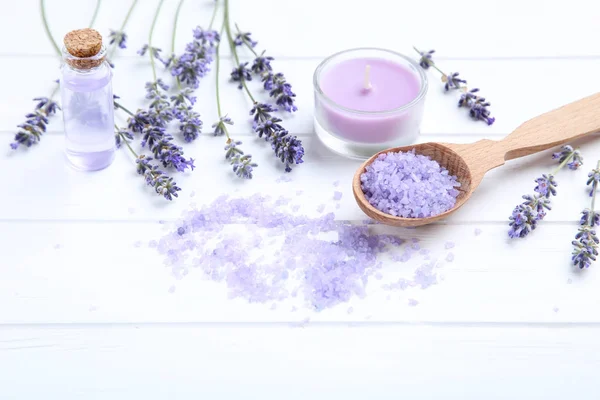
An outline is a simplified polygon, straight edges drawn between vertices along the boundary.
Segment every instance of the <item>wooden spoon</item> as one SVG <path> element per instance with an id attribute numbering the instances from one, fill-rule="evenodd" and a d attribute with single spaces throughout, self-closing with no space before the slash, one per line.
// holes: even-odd
<path id="1" fill-rule="evenodd" d="M 354 176 L 353 181 L 353 194 L 360 208 L 370 217 L 384 224 L 402 227 L 414 227 L 428 224 L 441 220 L 457 210 L 470 198 L 474 190 L 478 187 L 486 172 L 505 163 L 505 161 L 533 154 L 565 143 L 590 133 L 600 131 L 600 92 L 534 118 L 524 123 L 504 139 L 497 141 L 485 139 L 469 144 L 426 143 L 387 149 L 376 154 L 363 163 Z M 406 218 L 393 216 L 378 210 L 369 203 L 362 190 L 360 178 L 366 167 L 380 154 L 390 152 L 405 152 L 413 150 L 418 154 L 429 156 L 455 176 L 461 184 L 455 206 L 442 214 L 425 218 Z"/>

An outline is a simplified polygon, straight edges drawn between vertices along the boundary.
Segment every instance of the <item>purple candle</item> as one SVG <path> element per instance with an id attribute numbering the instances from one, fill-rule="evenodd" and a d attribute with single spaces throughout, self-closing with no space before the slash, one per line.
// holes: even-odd
<path id="1" fill-rule="evenodd" d="M 390 51 L 378 49 L 354 49 L 335 54 L 321 63 L 315 72 L 314 78 L 315 92 L 315 129 L 318 136 L 325 145 L 335 152 L 354 158 L 366 158 L 385 148 L 407 144 L 414 142 L 418 134 L 423 111 L 424 99 L 427 89 L 426 75 L 412 59 Z"/>

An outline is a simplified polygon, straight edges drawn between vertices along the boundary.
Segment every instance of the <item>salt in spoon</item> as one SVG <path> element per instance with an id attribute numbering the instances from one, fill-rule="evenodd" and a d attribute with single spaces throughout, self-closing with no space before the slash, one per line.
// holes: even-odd
<path id="1" fill-rule="evenodd" d="M 459 209 L 470 197 L 488 171 L 505 163 L 505 161 L 529 155 L 563 144 L 588 134 L 600 131 L 600 92 L 536 117 L 522 124 L 506 137 L 499 141 L 485 139 L 469 144 L 427 143 L 391 148 L 377 153 L 362 164 L 353 177 L 353 194 L 359 206 L 367 216 L 384 224 L 401 227 L 415 227 L 439 221 Z M 414 149 L 417 154 L 428 156 L 457 177 L 461 185 L 454 207 L 444 213 L 424 218 L 406 218 L 389 215 L 377 209 L 368 202 L 361 187 L 361 176 L 367 167 L 381 154 L 391 152 L 407 152 Z"/>

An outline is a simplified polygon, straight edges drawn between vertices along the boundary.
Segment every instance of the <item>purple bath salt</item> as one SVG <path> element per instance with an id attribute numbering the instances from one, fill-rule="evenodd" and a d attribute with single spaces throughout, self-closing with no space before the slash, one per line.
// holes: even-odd
<path id="1" fill-rule="evenodd" d="M 342 197 L 343 193 L 339 191 L 335 191 L 333 197 L 333 198 L 335 201 L 339 201 Z"/>
<path id="2" fill-rule="evenodd" d="M 416 154 L 414 150 L 410 152 L 387 153 L 379 155 L 374 162 L 367 166 L 365 171 L 361 176 L 361 187 L 369 203 L 379 210 L 390 215 L 408 218 L 422 218 L 438 215 L 452 208 L 455 204 L 459 192 L 456 188 L 461 186 L 455 176 L 450 175 L 448 171 L 433 160 L 428 157 Z"/>
<path id="3" fill-rule="evenodd" d="M 445 260 L 448 262 L 452 262 L 454 259 L 454 254 L 451 252 L 449 252 L 446 257 Z"/>
<path id="4" fill-rule="evenodd" d="M 445 249 L 451 249 L 455 247 L 455 243 L 451 241 L 449 241 L 445 243 Z"/>
<path id="5" fill-rule="evenodd" d="M 409 299 L 408 300 L 408 306 L 413 307 L 417 306 L 420 303 L 416 300 L 411 298 Z"/>
<path id="6" fill-rule="evenodd" d="M 478 228 L 477 227 L 474 231 L 474 235 L 477 236 L 479 236 L 482 232 L 482 230 Z"/>
<path id="7" fill-rule="evenodd" d="M 236 198 L 220 197 L 210 204 L 187 211 L 158 242 L 149 242 L 164 258 L 165 263 L 177 278 L 183 277 L 187 272 L 203 274 L 206 279 L 224 284 L 231 298 L 241 297 L 252 303 L 265 303 L 270 304 L 299 296 L 311 310 L 318 311 L 365 296 L 367 286 L 372 276 L 379 272 L 381 264 L 378 256 L 403 244 L 403 239 L 390 234 L 378 234 L 372 231 L 379 227 L 335 220 L 335 215 L 330 212 L 315 218 L 291 213 L 286 203 L 257 194 L 248 198 Z M 179 235 L 179 227 L 185 232 Z"/>

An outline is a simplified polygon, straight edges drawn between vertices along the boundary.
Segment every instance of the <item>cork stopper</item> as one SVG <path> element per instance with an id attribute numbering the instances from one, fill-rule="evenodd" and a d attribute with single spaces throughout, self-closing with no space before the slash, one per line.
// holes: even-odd
<path id="1" fill-rule="evenodd" d="M 75 30 L 66 34 L 64 38 L 64 44 L 67 51 L 72 57 L 67 57 L 66 62 L 73 67 L 80 69 L 89 69 L 100 65 L 104 60 L 104 53 L 99 57 L 94 57 L 101 52 L 102 46 L 102 36 L 96 30 L 89 28 L 84 29 Z"/>

